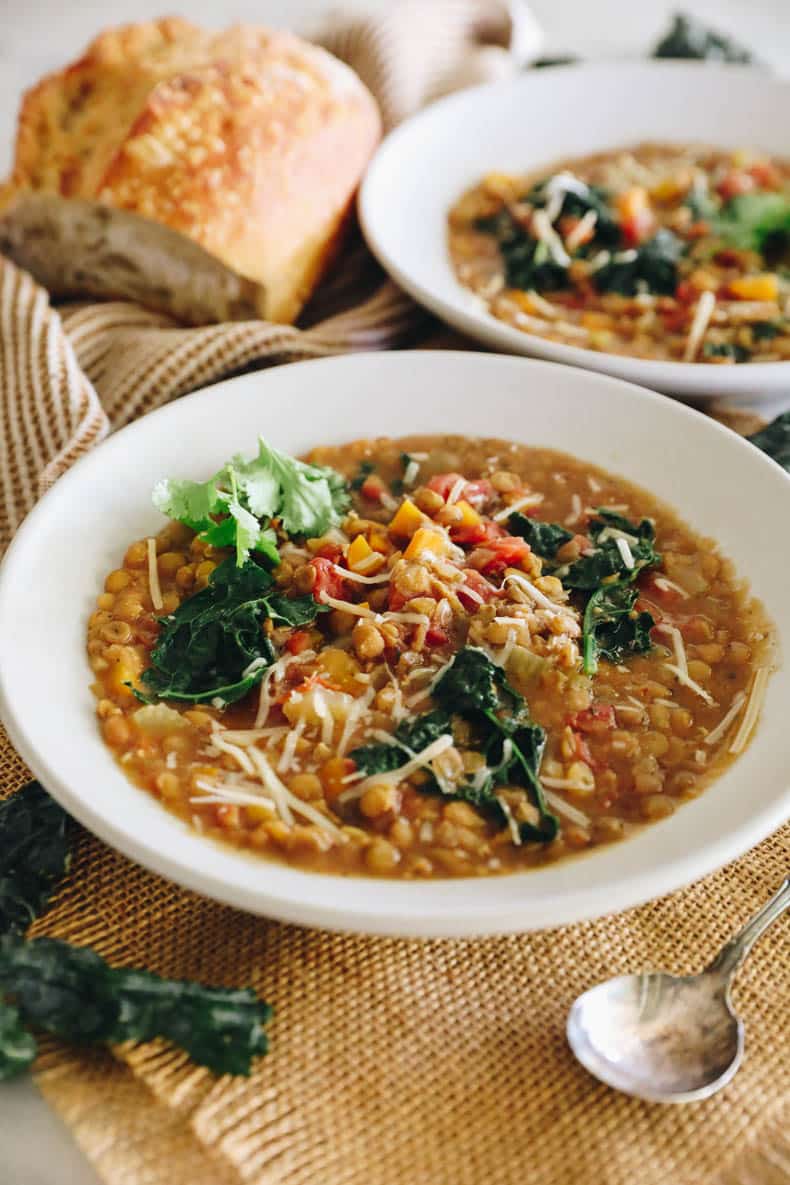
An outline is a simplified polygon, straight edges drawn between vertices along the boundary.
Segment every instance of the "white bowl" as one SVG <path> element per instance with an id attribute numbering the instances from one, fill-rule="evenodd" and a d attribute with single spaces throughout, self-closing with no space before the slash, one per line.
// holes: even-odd
<path id="1" fill-rule="evenodd" d="M 447 252 L 447 212 L 463 192 L 491 171 L 518 173 L 547 167 L 563 158 L 632 145 L 644 140 L 697 141 L 725 148 L 754 148 L 776 154 L 788 154 L 787 126 L 790 121 L 790 83 L 749 68 L 703 63 L 656 62 L 627 64 L 615 63 L 560 67 L 526 73 L 510 81 L 469 89 L 437 102 L 390 134 L 379 148 L 367 172 L 359 198 L 360 219 L 369 246 L 397 282 L 418 301 L 464 333 L 500 351 L 527 354 L 612 374 L 681 397 L 779 395 L 790 386 L 790 361 L 725 366 L 645 360 L 592 351 L 548 341 L 509 326 L 488 312 L 482 300 L 457 281 Z"/>
<path id="2" fill-rule="evenodd" d="M 743 852 L 781 823 L 789 811 L 786 723 L 790 676 L 785 669 L 773 676 L 756 738 L 742 757 L 703 796 L 630 840 L 539 871 L 501 877 L 415 882 L 325 876 L 267 862 L 200 837 L 124 777 L 99 736 L 85 650 L 86 621 L 107 572 L 118 563 L 129 541 L 157 530 L 163 521 L 150 504 L 150 489 L 163 474 L 203 478 L 236 451 L 253 451 L 257 433 L 265 433 L 276 446 L 295 452 L 364 435 L 447 431 L 492 435 L 566 450 L 637 482 L 677 506 L 690 524 L 719 540 L 767 606 L 783 638 L 790 638 L 786 552 L 779 544 L 790 520 L 790 478 L 755 448 L 694 410 L 610 378 L 548 363 L 470 353 L 413 352 L 362 355 L 296 364 L 234 379 L 175 402 L 120 431 L 77 464 L 38 504 L 19 531 L 0 572 L 0 711 L 15 745 L 45 786 L 84 825 L 134 860 L 189 888 L 249 911 L 297 923 L 383 934 L 465 936 L 546 927 L 623 909 L 688 883 Z"/>

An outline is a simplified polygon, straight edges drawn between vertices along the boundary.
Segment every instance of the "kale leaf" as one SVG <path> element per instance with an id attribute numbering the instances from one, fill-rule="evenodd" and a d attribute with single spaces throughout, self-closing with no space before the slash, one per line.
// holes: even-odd
<path id="1" fill-rule="evenodd" d="M 786 470 L 790 473 L 790 412 L 784 412 L 759 431 L 746 438 L 764 452 Z"/>
<path id="2" fill-rule="evenodd" d="M 404 720 L 393 733 L 393 739 L 397 743 L 362 746 L 353 750 L 350 754 L 358 769 L 368 775 L 389 772 L 404 764 L 408 757 L 408 753 L 418 753 L 443 735 L 452 732 L 451 717 L 443 710 L 435 710 L 411 720 Z"/>
<path id="3" fill-rule="evenodd" d="M 520 823 L 519 829 L 522 839 L 546 842 L 556 837 L 559 827 L 556 817 L 548 811 L 538 773 L 545 743 L 545 731 L 532 720 L 525 699 L 509 683 L 503 670 L 492 662 L 485 652 L 474 647 L 466 647 L 458 652 L 433 691 L 434 698 L 447 713 L 460 715 L 475 728 L 480 738 L 480 746 L 492 774 L 482 787 L 472 782 L 456 786 L 455 795 L 479 806 L 485 803 L 507 822 L 506 811 L 494 793 L 495 786 L 520 786 L 525 790 L 538 812 L 538 824 Z"/>
<path id="4" fill-rule="evenodd" d="M 612 255 L 609 261 L 592 273 L 592 280 L 599 292 L 615 292 L 627 296 L 634 296 L 643 288 L 651 293 L 667 295 L 674 295 L 677 287 L 678 275 L 677 263 L 684 250 L 684 243 L 668 229 L 660 228 L 654 237 L 641 245 Z"/>
<path id="5" fill-rule="evenodd" d="M 0 932 L 23 932 L 37 915 L 43 911 L 57 882 L 67 870 L 70 862 L 71 818 L 43 789 L 37 781 L 32 781 L 0 804 Z"/>
<path id="6" fill-rule="evenodd" d="M 554 218 L 554 224 L 562 217 L 582 218 L 591 211 L 595 211 L 596 217 L 592 242 L 596 247 L 614 247 L 620 242 L 620 228 L 608 203 L 608 194 L 604 189 L 588 184 L 568 171 L 562 171 L 536 183 L 526 195 L 525 200 L 537 208 L 543 208 L 555 202 L 561 196 L 561 204 Z"/>
<path id="7" fill-rule="evenodd" d="M 273 647 L 261 628 L 266 618 L 292 625 L 305 625 L 324 609 L 311 596 L 289 599 L 273 590 L 272 575 L 250 559 L 238 568 L 230 557 L 215 569 L 206 588 L 184 601 L 170 617 L 161 619 L 163 630 L 151 655 L 151 664 L 141 676 L 145 688 L 138 698 L 147 699 L 146 692 L 157 698 L 201 702 L 218 698 L 229 704 L 241 698 L 259 682 L 275 658 Z"/>
<path id="8" fill-rule="evenodd" d="M 275 564 L 279 562 L 275 534 L 270 524 L 276 517 L 287 534 L 318 536 L 339 523 L 349 501 L 345 479 L 332 468 L 306 464 L 276 450 L 260 437 L 258 456 L 248 461 L 237 455 L 204 483 L 187 480 L 164 479 L 155 486 L 151 499 L 158 510 L 198 532 L 200 538 L 216 547 L 236 547 L 238 566 L 243 565 L 252 551 L 259 551 Z"/>
<path id="9" fill-rule="evenodd" d="M 780 326 L 778 323 L 769 321 L 757 321 L 751 323 L 750 327 L 752 335 L 755 340 L 772 340 L 779 334 Z"/>
<path id="10" fill-rule="evenodd" d="M 508 518 L 508 526 L 511 534 L 524 538 L 529 545 L 533 553 L 547 559 L 553 559 L 560 547 L 573 538 L 572 534 L 559 524 L 534 520 L 520 512 L 516 512 Z"/>
<path id="11" fill-rule="evenodd" d="M 583 621 L 583 672 L 588 675 L 596 674 L 599 656 L 613 663 L 620 662 L 626 654 L 644 652 L 651 648 L 650 632 L 655 623 L 650 613 L 634 611 L 638 593 L 632 585 L 619 581 L 600 587 L 592 594 L 585 609 Z"/>
<path id="12" fill-rule="evenodd" d="M 735 63 L 749 63 L 753 61 L 753 56 L 750 51 L 733 39 L 714 30 L 687 14 L 679 13 L 674 16 L 672 26 L 655 47 L 652 56 L 657 58 L 711 60 Z"/>
<path id="13" fill-rule="evenodd" d="M 0 993 L 14 1000 L 24 1022 L 76 1043 L 143 1041 L 164 1036 L 186 1050 L 193 1060 L 219 1074 L 249 1075 L 252 1058 L 267 1051 L 264 1029 L 273 1012 L 251 989 L 208 988 L 188 981 L 167 980 L 146 971 L 110 967 L 96 952 L 52 939 L 25 940 L 13 934 L 0 937 Z M 6 1050 L 5 1073 L 13 1069 L 13 1051 L 20 1046 L 21 1031 L 8 1010 L 0 1019 L 0 1049 Z M 18 1069 L 23 1068 L 28 1051 L 25 1045 L 17 1057 Z"/>
<path id="14" fill-rule="evenodd" d="M 497 240 L 505 267 L 506 281 L 509 287 L 525 290 L 534 289 L 547 292 L 568 288 L 569 283 L 567 267 L 554 260 L 545 243 L 531 235 L 529 231 L 514 219 L 509 210 L 503 209 L 491 217 L 477 220 L 476 229 L 493 235 Z"/>
<path id="15" fill-rule="evenodd" d="M 592 554 L 580 557 L 570 565 L 562 580 L 565 587 L 583 590 L 594 590 L 604 582 L 615 577 L 632 582 L 643 568 L 660 564 L 661 558 L 655 549 L 655 532 L 653 524 L 645 518 L 638 524 L 604 508 L 599 508 L 595 519 L 591 520 L 588 531 L 595 548 Z M 628 568 L 616 540 L 610 531 L 616 531 L 626 536 L 633 561 L 633 568 Z"/>
<path id="16" fill-rule="evenodd" d="M 18 1009 L 0 1001 L 0 1082 L 16 1077 L 29 1067 L 35 1060 L 37 1049 L 35 1038 L 25 1029 Z"/>
<path id="17" fill-rule="evenodd" d="M 749 350 L 739 344 L 730 342 L 722 343 L 713 343 L 709 342 L 704 345 L 702 352 L 704 357 L 713 358 L 718 357 L 731 359 L 736 363 L 742 363 L 747 361 L 751 355 Z"/>

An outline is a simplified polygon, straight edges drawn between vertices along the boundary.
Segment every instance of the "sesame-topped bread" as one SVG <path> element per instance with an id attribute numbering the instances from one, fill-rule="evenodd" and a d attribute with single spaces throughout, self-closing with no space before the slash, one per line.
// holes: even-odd
<path id="1" fill-rule="evenodd" d="M 317 282 L 338 241 L 358 183 L 381 133 L 376 102 L 355 74 L 329 53 L 288 33 L 241 26 L 214 34 L 175 17 L 104 32 L 76 63 L 46 78 L 24 96 L 20 113 L 13 173 L 0 192 L 0 247 L 57 295 L 87 294 L 130 298 L 193 323 L 256 317 L 293 322 Z"/>

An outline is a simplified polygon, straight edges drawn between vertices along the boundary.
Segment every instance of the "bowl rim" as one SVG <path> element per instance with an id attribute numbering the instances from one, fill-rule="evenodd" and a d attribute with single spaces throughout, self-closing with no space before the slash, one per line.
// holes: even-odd
<path id="1" fill-rule="evenodd" d="M 441 121 L 449 113 L 494 93 L 540 86 L 549 74 L 552 79 L 599 75 L 609 82 L 612 74 L 685 75 L 691 77 L 714 76 L 747 78 L 765 86 L 785 91 L 790 110 L 790 78 L 769 76 L 751 64 L 660 59 L 640 61 L 598 60 L 590 62 L 574 62 L 467 87 L 436 100 L 387 133 L 367 166 L 357 197 L 358 218 L 367 245 L 383 268 L 415 300 L 458 329 L 495 348 L 602 372 L 608 365 L 620 368 L 616 377 L 657 390 L 670 390 L 673 382 L 690 397 L 707 383 L 701 382 L 707 372 L 714 371 L 722 395 L 743 394 L 763 380 L 786 374 L 790 367 L 790 359 L 768 362 L 757 362 L 738 367 L 706 367 L 702 364 L 668 359 L 644 359 L 631 355 L 589 350 L 552 341 L 515 328 L 493 316 L 481 302 L 480 307 L 463 307 L 429 286 L 401 264 L 379 233 L 374 195 L 379 173 L 389 165 L 389 157 L 420 128 Z M 454 276 L 459 295 L 473 296 Z"/>
<path id="2" fill-rule="evenodd" d="M 161 840 L 150 842 L 145 834 L 134 835 L 98 805 L 93 797 L 61 776 L 54 755 L 42 752 L 30 741 L 24 720 L 17 711 L 2 656 L 9 646 L 9 631 L 2 627 L 4 607 L 14 594 L 15 565 L 54 506 L 94 473 L 112 464 L 113 455 L 145 438 L 153 425 L 163 428 L 212 402 L 233 386 L 244 400 L 254 398 L 254 385 L 288 369 L 315 378 L 319 367 L 342 375 L 343 368 L 393 366 L 411 378 L 420 366 L 480 367 L 482 372 L 516 367 L 520 373 L 566 375 L 571 383 L 603 390 L 634 386 L 606 375 L 577 371 L 542 361 L 462 351 L 438 351 L 349 355 L 289 364 L 266 372 L 239 376 L 200 390 L 171 403 L 126 426 L 80 459 L 33 508 L 12 542 L 0 568 L 0 713 L 13 744 L 54 797 L 93 833 L 144 867 L 215 900 L 288 922 L 373 934 L 419 937 L 470 937 L 546 927 L 584 920 L 613 911 L 613 892 L 618 912 L 689 884 L 738 856 L 781 825 L 790 805 L 789 785 L 743 824 L 676 860 L 655 863 L 644 873 L 607 880 L 581 902 L 571 874 L 558 892 L 556 909 L 548 920 L 532 917 L 524 924 L 496 900 L 464 907 L 463 917 L 446 891 L 444 902 L 433 904 L 430 885 L 453 886 L 499 882 L 520 882 L 543 874 L 534 871 L 493 878 L 442 879 L 432 882 L 397 882 L 368 877 L 345 878 L 287 868 L 279 880 L 297 888 L 280 895 L 258 888 L 251 894 L 241 868 L 282 867 L 232 848 L 218 866 L 239 871 L 237 880 L 200 865 L 207 842 L 137 787 L 131 789 L 154 808 L 164 833 L 185 838 L 176 855 L 163 850 Z M 680 423 L 704 421 L 708 433 L 750 452 L 752 465 L 772 475 L 790 505 L 790 478 L 772 461 L 736 437 L 730 430 L 692 409 L 647 390 L 639 390 L 634 405 L 661 407 Z M 398 909 L 390 907 L 383 918 L 371 885 L 410 887 Z M 350 880 L 359 885 L 351 914 L 341 913 L 331 898 L 331 884 Z M 306 908 L 298 889 L 311 883 L 318 895 Z M 93 714 L 83 725 L 83 736 L 96 729 Z M 105 758 L 126 785 L 126 780 L 105 749 Z M 572 870 L 576 859 L 550 867 Z M 663 826 L 658 822 L 640 832 L 643 836 Z M 87 665 L 77 678 L 90 678 Z M 528 900 L 519 907 L 526 915 Z"/>

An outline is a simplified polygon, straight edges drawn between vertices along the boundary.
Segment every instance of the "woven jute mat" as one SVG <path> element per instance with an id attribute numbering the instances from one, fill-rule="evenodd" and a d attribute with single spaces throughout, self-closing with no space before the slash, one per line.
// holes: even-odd
<path id="1" fill-rule="evenodd" d="M 653 965 L 687 972 L 699 968 L 740 923 L 771 894 L 790 864 L 790 828 L 785 828 L 736 863 L 681 892 L 628 913 L 537 934 L 471 942 L 381 940 L 304 930 L 252 917 L 199 898 L 139 868 L 81 831 L 67 882 L 33 932 L 92 946 L 111 961 L 218 984 L 251 985 L 276 1007 L 271 1052 L 247 1079 L 215 1078 L 163 1043 L 84 1051 L 47 1041 L 36 1067 L 36 1081 L 104 1180 L 113 1185 L 613 1185 L 786 1185 L 790 1178 L 790 1074 L 786 1046 L 790 932 L 780 924 L 760 943 L 738 978 L 737 1003 L 749 1030 L 745 1065 L 728 1089 L 708 1102 L 668 1109 L 629 1099 L 596 1084 L 573 1060 L 564 1042 L 564 1020 L 574 996 L 596 980 Z M 0 262 L 0 544 L 5 546 L 40 492 L 109 431 L 184 392 L 240 370 L 350 350 L 424 343 L 434 329 L 358 247 L 347 255 L 298 330 L 256 322 L 187 330 L 133 305 L 112 303 L 51 308 L 46 294 L 9 262 Z M 390 125 L 449 85 L 516 66 L 531 27 L 524 13 L 497 3 L 438 2 L 399 5 L 378 21 L 337 27 L 326 43 L 356 66 L 380 98 Z M 30 776 L 4 736 L 0 735 L 0 788 L 10 793 Z M 450 344 L 441 333 L 430 344 Z"/>

